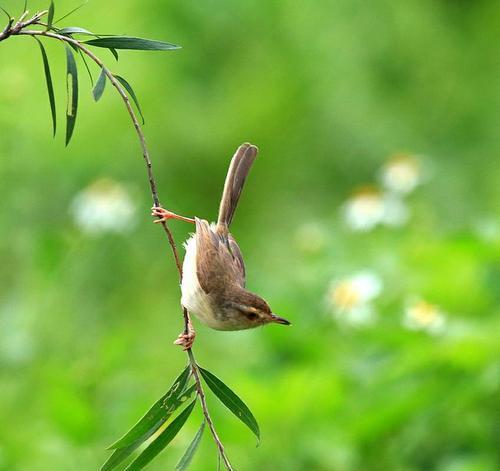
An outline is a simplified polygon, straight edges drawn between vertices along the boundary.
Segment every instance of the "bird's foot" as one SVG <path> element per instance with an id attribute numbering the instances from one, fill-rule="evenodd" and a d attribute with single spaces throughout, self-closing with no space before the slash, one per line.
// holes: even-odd
<path id="1" fill-rule="evenodd" d="M 178 337 L 174 342 L 175 345 L 179 345 L 182 346 L 184 351 L 187 350 L 191 349 L 192 346 L 194 342 L 196 335 L 194 329 L 190 329 L 187 333 L 183 332 Z"/>
<path id="2" fill-rule="evenodd" d="M 181 220 L 186 222 L 195 223 L 194 219 L 178 215 L 172 212 L 161 207 L 155 207 L 151 207 L 152 211 L 151 215 L 157 217 L 158 219 L 152 222 L 157 223 L 162 223 L 167 221 L 170 219 L 176 219 Z"/>

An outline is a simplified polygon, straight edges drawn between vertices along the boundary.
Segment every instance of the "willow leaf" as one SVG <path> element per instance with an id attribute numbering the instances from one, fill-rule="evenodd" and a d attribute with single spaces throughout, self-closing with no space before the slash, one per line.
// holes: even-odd
<path id="1" fill-rule="evenodd" d="M 91 83 L 92 87 L 94 86 L 94 82 L 92 74 L 84 54 L 81 49 L 77 48 L 78 50 L 78 52 L 83 62 L 88 75 Z"/>
<path id="2" fill-rule="evenodd" d="M 66 145 L 68 145 L 71 139 L 76 121 L 78 104 L 78 75 L 76 63 L 71 48 L 66 45 L 65 44 L 67 61 L 67 92 L 66 129 Z"/>
<path id="3" fill-rule="evenodd" d="M 139 50 L 162 50 L 160 51 L 180 49 L 180 46 L 161 41 L 147 39 L 127 36 L 107 36 L 86 41 L 85 44 L 97 47 L 118 49 Z"/>
<path id="4" fill-rule="evenodd" d="M 95 86 L 93 90 L 93 96 L 96 102 L 102 97 L 105 88 L 107 75 L 106 77 L 106 68 L 102 66 L 101 72 Z"/>
<path id="5" fill-rule="evenodd" d="M 119 60 L 119 56 L 117 50 L 113 48 L 109 48 L 109 50 L 112 54 L 116 60 L 117 61 Z"/>
<path id="6" fill-rule="evenodd" d="M 144 117 L 141 109 L 136 95 L 129 82 L 122 77 L 118 75 L 114 75 L 114 76 L 121 84 L 125 89 L 134 102 L 140 115 L 142 120 L 142 123 L 144 126 L 145 122 Z"/>
<path id="7" fill-rule="evenodd" d="M 244 423 L 248 426 L 248 427 L 255 435 L 260 442 L 260 431 L 258 423 L 250 410 L 242 400 L 226 385 L 218 378 L 208 371 L 200 367 L 199 368 L 202 376 L 208 386 L 212 391 L 229 410 Z"/>
<path id="8" fill-rule="evenodd" d="M 54 16 L 55 8 L 53 0 L 51 0 L 51 1 L 48 12 L 47 23 L 46 30 L 48 30 L 52 29 L 52 27 Z"/>
<path id="9" fill-rule="evenodd" d="M 59 34 L 64 34 L 62 35 L 71 34 L 77 34 L 88 35 L 97 37 L 97 35 L 85 29 L 78 27 L 66 27 L 59 30 L 58 31 Z"/>
<path id="10" fill-rule="evenodd" d="M 188 398 L 187 392 L 192 393 L 191 388 L 185 392 L 190 373 L 190 368 L 188 365 L 176 379 L 170 388 L 128 432 L 121 438 L 111 445 L 108 449 L 116 449 L 128 446 L 138 441 L 143 442 L 153 434 L 170 416 L 180 404 Z"/>
<path id="11" fill-rule="evenodd" d="M 40 48 L 42 57 L 47 87 L 50 106 L 52 119 L 53 129 L 53 134 L 55 137 L 56 131 L 56 111 L 55 96 L 52 81 L 51 73 L 47 55 L 44 47 L 42 43 L 38 38 L 34 37 L 38 43 Z"/>
<path id="12" fill-rule="evenodd" d="M 185 471 L 189 466 L 191 462 L 193 457 L 196 452 L 201 440 L 205 427 L 205 421 L 203 421 L 200 427 L 195 436 L 182 457 L 179 461 L 176 466 L 175 471 Z"/>
<path id="13" fill-rule="evenodd" d="M 68 17 L 80 9 L 88 3 L 88 0 L 87 0 L 81 4 L 61 17 L 57 19 L 54 23 L 55 24 L 59 23 L 62 20 Z"/>
<path id="14" fill-rule="evenodd" d="M 168 445 L 181 429 L 185 423 L 192 411 L 196 402 L 196 398 L 159 434 L 137 458 L 127 467 L 125 471 L 138 471 L 142 469 L 164 449 Z"/>

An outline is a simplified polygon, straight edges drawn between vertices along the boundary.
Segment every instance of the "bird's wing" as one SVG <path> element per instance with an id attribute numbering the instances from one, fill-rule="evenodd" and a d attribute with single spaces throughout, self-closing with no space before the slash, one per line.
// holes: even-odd
<path id="1" fill-rule="evenodd" d="M 240 249 L 234 239 L 230 234 L 226 237 L 220 235 L 213 230 L 207 221 L 196 218 L 196 237 L 197 255 L 196 259 L 197 267 L 197 276 L 201 287 L 205 293 L 214 293 L 222 291 L 227 285 L 236 284 L 243 287 L 245 283 L 245 271 Z"/>

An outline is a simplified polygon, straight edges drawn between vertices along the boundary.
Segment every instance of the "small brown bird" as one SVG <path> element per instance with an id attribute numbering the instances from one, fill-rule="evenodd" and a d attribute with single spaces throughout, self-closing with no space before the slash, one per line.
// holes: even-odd
<path id="1" fill-rule="evenodd" d="M 159 207 L 154 207 L 152 215 L 159 217 L 155 222 L 165 221 L 173 218 L 195 223 L 197 232 L 191 236 L 184 245 L 186 250 L 183 266 L 182 294 L 181 303 L 190 312 L 195 314 L 203 323 L 216 330 L 243 330 L 270 323 L 290 325 L 289 321 L 274 314 L 265 300 L 245 288 L 245 266 L 239 246 L 229 230 L 245 180 L 256 157 L 258 150 L 256 146 L 246 143 L 238 148 L 230 163 L 220 204 L 217 223 L 210 224 L 205 220 L 197 218 L 192 219 L 178 215 Z M 187 334 L 181 334 L 175 343 L 182 345 L 186 348 L 190 348 L 194 340 L 194 331 L 191 326 L 192 331 Z"/>

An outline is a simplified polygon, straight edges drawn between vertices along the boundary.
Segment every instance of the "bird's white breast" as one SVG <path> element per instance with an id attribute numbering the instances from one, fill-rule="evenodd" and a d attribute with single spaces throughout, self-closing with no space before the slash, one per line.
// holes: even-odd
<path id="1" fill-rule="evenodd" d="M 215 329 L 219 329 L 220 327 L 216 317 L 213 312 L 211 303 L 208 295 L 204 292 L 199 283 L 197 275 L 196 258 L 197 254 L 196 245 L 196 235 L 191 236 L 184 245 L 186 250 L 183 266 L 183 277 L 181 285 L 182 296 L 181 303 L 190 313 L 194 313 L 203 323 Z"/>

